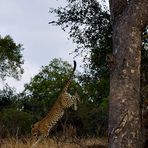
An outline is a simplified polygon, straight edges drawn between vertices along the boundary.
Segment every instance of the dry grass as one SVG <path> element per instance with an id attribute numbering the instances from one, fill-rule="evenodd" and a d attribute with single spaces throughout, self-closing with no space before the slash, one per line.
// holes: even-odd
<path id="1" fill-rule="evenodd" d="M 51 139 L 47 139 L 42 142 L 39 144 L 38 144 L 37 148 L 107 148 L 107 140 L 105 139 L 94 138 L 91 138 L 87 139 L 78 139 L 68 140 L 64 141 L 56 139 L 56 140 Z M 8 138 L 10 139 L 0 139 L 0 148 L 31 148 L 31 147 L 34 142 L 34 140 L 25 138 L 20 140 L 17 140 L 13 138 Z"/>

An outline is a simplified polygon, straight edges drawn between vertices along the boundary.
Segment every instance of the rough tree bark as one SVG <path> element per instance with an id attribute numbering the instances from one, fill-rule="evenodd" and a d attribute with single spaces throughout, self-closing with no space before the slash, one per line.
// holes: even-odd
<path id="1" fill-rule="evenodd" d="M 143 143 L 142 138 L 140 103 L 140 73 L 141 51 L 141 43 L 142 45 L 141 37 L 142 31 L 145 26 L 148 25 L 148 0 L 109 0 L 112 21 L 113 33 L 113 55 L 115 63 L 112 67 L 110 77 L 110 92 L 109 115 L 109 148 L 142 148 Z"/>

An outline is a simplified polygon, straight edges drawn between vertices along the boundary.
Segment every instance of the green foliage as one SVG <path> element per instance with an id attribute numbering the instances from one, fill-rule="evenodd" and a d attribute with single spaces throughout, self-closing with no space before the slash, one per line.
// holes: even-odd
<path id="1" fill-rule="evenodd" d="M 1 110 L 0 115 L 1 119 L 0 122 L 2 129 L 2 134 L 6 133 L 7 130 L 11 135 L 15 135 L 17 130 L 19 129 L 19 134 L 26 134 L 30 132 L 30 128 L 33 123 L 39 120 L 44 117 L 51 108 L 56 100 L 58 95 L 65 84 L 72 70 L 72 66 L 67 62 L 60 59 L 54 59 L 46 66 L 42 67 L 40 71 L 37 75 L 33 77 L 30 83 L 25 85 L 25 90 L 21 94 L 17 95 L 13 89 L 7 86 L 2 92 L 1 95 L 3 104 Z M 58 133 L 64 127 L 61 125 L 73 125 L 77 130 L 79 136 L 94 135 L 98 135 L 103 136 L 105 133 L 107 128 L 108 104 L 106 97 L 108 93 L 105 89 L 108 89 L 108 81 L 103 78 L 97 81 L 90 77 L 85 77 L 87 76 L 75 73 L 75 78 L 72 82 L 68 91 L 73 95 L 76 90 L 80 97 L 80 101 L 78 104 L 78 109 L 79 110 L 75 111 L 71 108 L 67 110 L 62 119 L 57 125 L 54 129 L 52 134 Z M 12 120 L 14 117 L 14 121 Z"/>
<path id="2" fill-rule="evenodd" d="M 32 79 L 30 83 L 25 85 L 25 89 L 24 91 L 25 95 L 23 103 L 25 108 L 29 108 L 30 105 L 30 110 L 31 110 L 37 115 L 37 119 L 38 119 L 44 116 L 49 110 L 52 106 L 53 104 L 56 100 L 61 90 L 64 86 L 67 80 L 68 79 L 72 69 L 72 66 L 66 62 L 61 60 L 62 59 L 53 59 L 49 64 L 49 65 L 42 67 L 41 71 Z M 74 93 L 74 88 L 75 90 L 77 84 L 74 80 L 71 85 L 71 88 L 73 89 L 68 90 L 73 93 Z"/>
<path id="3" fill-rule="evenodd" d="M 7 108 L 14 104 L 16 100 L 16 94 L 15 89 L 10 87 L 10 85 L 9 87 L 7 83 L 4 88 L 1 90 L 0 91 L 0 112 L 3 108 Z"/>
<path id="4" fill-rule="evenodd" d="M 84 66 L 88 67 L 86 73 L 97 79 L 101 77 L 105 77 L 107 80 L 109 77 L 109 73 L 107 67 L 106 59 L 106 55 L 112 51 L 112 38 L 111 40 L 112 33 L 111 35 L 112 30 L 111 26 L 110 15 L 108 11 L 107 12 L 105 8 L 102 8 L 101 4 L 96 0 L 67 0 L 67 4 L 65 7 L 53 8 L 50 9 L 50 12 L 56 15 L 56 20 L 50 22 L 50 24 L 53 24 L 59 26 L 64 30 L 69 29 L 69 36 L 77 46 L 75 50 L 76 55 L 85 51 L 86 53 L 84 57 L 84 60 L 88 60 Z M 148 56 L 147 51 L 147 42 L 148 44 L 147 35 L 148 30 L 146 26 L 143 35 L 143 39 L 144 39 L 142 51 L 142 70 L 145 74 L 147 80 L 147 63 Z"/>
<path id="5" fill-rule="evenodd" d="M 32 116 L 31 114 L 20 110 L 16 108 L 7 108 L 9 109 L 5 109 L 1 112 L 0 113 L 0 121 L 1 131 L 4 131 L 1 134 L 1 136 L 8 136 L 8 134 L 12 136 L 16 136 L 17 134 L 22 135 L 28 134 L 30 131 L 31 126 L 30 126 L 32 122 L 33 118 L 33 114 Z M 5 133 L 6 132 L 8 133 Z"/>
<path id="6" fill-rule="evenodd" d="M 21 67 L 23 63 L 21 51 L 22 51 L 22 45 L 20 44 L 16 44 L 13 40 L 9 35 L 5 36 L 4 38 L 0 37 L 0 76 L 3 80 L 6 76 L 11 77 L 9 76 L 16 78 L 14 79 L 19 79 L 20 75 L 21 74 L 23 73 L 23 69 Z"/>
<path id="7" fill-rule="evenodd" d="M 64 124 L 71 125 L 77 127 L 77 131 L 80 136 L 85 135 L 104 135 L 107 128 L 107 121 L 108 107 L 107 109 L 108 104 L 107 99 L 103 99 L 109 94 L 105 90 L 108 86 L 108 81 L 104 79 L 100 79 L 100 81 L 96 81 L 96 80 L 89 77 L 86 78 L 79 74 L 80 76 L 76 75 L 77 79 L 72 81 L 69 91 L 72 95 L 77 90 L 81 100 L 78 106 L 77 112 L 72 109 L 68 109 L 61 120 L 54 129 L 54 133 L 60 130 Z M 44 117 L 51 108 L 61 90 L 64 86 L 73 67 L 66 62 L 59 59 L 54 59 L 46 66 L 42 67 L 41 71 L 32 79 L 30 83 L 25 85 L 24 97 L 22 100 L 23 111 L 28 112 L 32 112 L 37 121 Z"/>
<path id="8" fill-rule="evenodd" d="M 79 76 L 79 80 L 83 91 L 81 98 L 83 102 L 81 105 L 79 114 L 83 127 L 83 131 L 88 134 L 97 135 L 105 135 L 107 130 L 108 118 L 108 106 L 109 84 L 109 72 L 107 66 L 106 59 L 106 55 L 112 51 L 111 31 L 112 31 L 110 20 L 110 16 L 108 12 L 100 5 L 98 1 L 94 0 L 74 0 L 70 1 L 67 1 L 67 5 L 64 7 L 60 7 L 56 9 L 51 9 L 51 13 L 55 14 L 58 19 L 49 23 L 63 27 L 62 30 L 69 29 L 69 35 L 73 40 L 73 42 L 77 44 L 77 48 L 75 49 L 75 53 L 78 54 L 85 53 L 84 60 L 86 62 L 84 66 L 85 70 L 84 73 Z"/>
<path id="9" fill-rule="evenodd" d="M 108 12 L 104 9 L 101 6 L 97 0 L 73 0 L 71 1 L 67 1 L 67 5 L 64 7 L 60 7 L 56 9 L 51 9 L 50 12 L 56 15 L 57 19 L 58 20 L 52 21 L 49 23 L 54 24 L 62 27 L 62 29 L 70 29 L 69 31 L 69 35 L 73 40 L 73 42 L 77 44 L 77 48 L 75 50 L 76 53 L 81 53 L 85 51 L 86 53 L 84 57 L 84 60 L 88 59 L 89 63 L 87 62 L 86 66 L 90 67 L 89 68 L 87 72 L 88 74 L 89 70 L 91 75 L 96 77 L 97 78 L 103 76 L 101 75 L 108 77 L 108 73 L 106 65 L 106 54 L 110 53 L 112 49 L 111 37 L 111 33 L 112 29 L 111 30 L 110 16 Z"/>
<path id="10" fill-rule="evenodd" d="M 0 136 L 8 136 L 9 132 L 12 135 L 16 134 L 17 129 L 15 128 L 20 128 L 21 132 L 24 133 L 28 130 L 26 128 L 29 120 L 28 115 L 17 110 L 17 105 L 18 97 L 16 94 L 15 89 L 10 87 L 6 84 L 2 90 L 0 90 L 0 129 L 1 133 Z M 21 67 L 23 63 L 21 51 L 22 51 L 22 45 L 20 44 L 16 44 L 11 37 L 7 35 L 3 39 L 0 35 L 0 77 L 3 81 L 5 78 L 6 77 L 12 77 L 16 79 L 19 79 L 21 74 L 23 73 L 23 69 Z"/>
<path id="11" fill-rule="evenodd" d="M 103 79 L 103 78 L 99 80 L 98 81 L 92 78 L 88 77 L 87 78 L 82 76 L 80 77 L 84 79 L 81 81 L 82 85 L 83 92 L 81 105 L 79 107 L 79 115 L 83 124 L 83 131 L 86 135 L 87 134 L 95 136 L 102 136 L 107 135 L 108 115 L 108 99 L 109 87 L 109 83 L 108 79 Z"/>
<path id="12" fill-rule="evenodd" d="M 31 113 L 22 111 L 22 108 L 19 108 L 20 104 L 20 100 L 19 99 L 20 95 L 16 94 L 15 89 L 10 87 L 11 86 L 6 85 L 1 91 L 0 89 L 0 132 L 0 137 L 16 136 L 18 133 L 19 135 L 28 134 L 30 131 L 31 124 L 33 121 L 31 120 L 35 119 L 32 117 L 34 117 Z"/>

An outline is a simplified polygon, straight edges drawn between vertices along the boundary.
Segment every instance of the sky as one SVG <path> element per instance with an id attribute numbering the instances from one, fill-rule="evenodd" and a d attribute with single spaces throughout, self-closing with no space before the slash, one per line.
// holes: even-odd
<path id="1" fill-rule="evenodd" d="M 0 34 L 2 37 L 9 34 L 13 38 L 15 42 L 23 44 L 23 55 L 25 62 L 23 66 L 25 72 L 22 76 L 20 81 L 15 80 L 12 78 L 7 78 L 7 81 L 5 82 L 0 81 L 0 88 L 2 88 L 3 84 L 7 82 L 11 87 L 15 87 L 17 92 L 21 92 L 24 88 L 24 84 L 30 82 L 31 77 L 38 73 L 41 67 L 46 65 L 54 58 L 61 58 L 67 61 L 72 64 L 73 59 L 74 55 L 68 54 L 73 51 L 75 47 L 71 40 L 68 40 L 68 33 L 61 30 L 61 28 L 57 26 L 49 25 L 48 22 L 54 20 L 54 16 L 49 13 L 49 8 L 56 8 L 57 6 L 61 6 L 65 5 L 64 0 L 7 0 L 0 0 Z M 79 57 L 75 59 L 78 64 L 78 70 L 83 60 Z"/>

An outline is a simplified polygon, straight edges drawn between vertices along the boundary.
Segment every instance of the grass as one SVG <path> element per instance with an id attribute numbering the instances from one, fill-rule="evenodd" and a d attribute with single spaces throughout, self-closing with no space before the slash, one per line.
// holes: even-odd
<path id="1" fill-rule="evenodd" d="M 94 138 L 84 139 L 76 139 L 67 140 L 69 139 L 62 141 L 64 140 L 54 138 L 54 140 L 48 138 L 37 145 L 37 148 L 107 148 L 107 140 L 105 139 Z M 0 148 L 31 148 L 32 144 L 36 141 L 32 140 L 34 139 L 24 138 L 17 140 L 14 138 L 8 138 L 6 139 L 0 139 Z"/>

